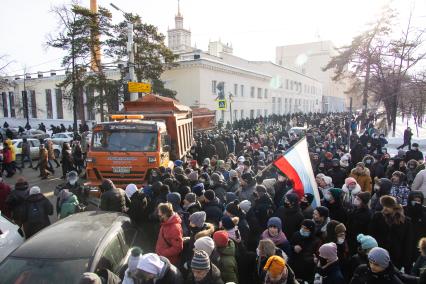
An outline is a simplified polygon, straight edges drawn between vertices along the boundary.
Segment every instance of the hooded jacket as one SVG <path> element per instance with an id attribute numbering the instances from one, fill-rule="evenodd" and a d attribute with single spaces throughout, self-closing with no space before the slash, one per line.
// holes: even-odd
<path id="1" fill-rule="evenodd" d="M 407 205 L 404 208 L 404 212 L 406 216 L 410 218 L 412 223 L 413 229 L 413 234 L 412 257 L 412 261 L 415 261 L 419 253 L 416 245 L 420 239 L 426 235 L 426 207 L 422 205 L 424 200 L 424 195 L 420 192 L 413 191 L 409 193 Z M 421 204 L 412 204 L 412 201 L 417 197 L 421 199 Z"/>
<path id="2" fill-rule="evenodd" d="M 182 232 L 181 219 L 177 213 L 174 213 L 169 219 L 161 224 L 159 234 L 156 245 L 155 251 L 158 255 L 163 256 L 168 258 L 172 264 L 177 265 L 180 259 L 180 255 L 183 249 L 183 243 Z"/>
<path id="3" fill-rule="evenodd" d="M 6 203 L 11 211 L 12 218 L 19 226 L 20 224 L 21 226 L 24 213 L 23 211 L 25 207 L 24 204 L 25 199 L 28 197 L 29 191 L 28 192 L 29 185 L 27 181 L 24 181 L 20 182 L 16 182 L 14 190 L 11 191 L 6 200 Z"/>
<path id="4" fill-rule="evenodd" d="M 53 215 L 53 206 L 50 202 L 42 193 L 37 193 L 39 194 L 34 194 L 27 197 L 24 204 L 25 208 L 25 212 L 23 220 L 23 225 L 26 238 L 30 237 L 42 229 L 50 225 L 49 215 Z M 39 218 L 35 219 L 32 216 L 31 212 L 36 209 L 40 212 Z"/>
<path id="5" fill-rule="evenodd" d="M 217 250 L 220 256 L 220 263 L 219 267 L 221 272 L 221 276 L 222 280 L 226 283 L 231 282 L 238 284 L 238 270 L 235 255 L 236 248 L 233 240 L 229 240 L 227 246 L 225 247 L 217 248 Z"/>
<path id="6" fill-rule="evenodd" d="M 412 192 L 413 191 L 421 191 L 425 197 L 426 193 L 426 169 L 422 169 L 424 170 L 419 171 L 415 177 L 411 187 Z"/>
<path id="7" fill-rule="evenodd" d="M 357 194 L 361 192 L 361 188 L 359 184 L 356 184 L 355 188 L 351 190 L 345 185 L 347 184 L 343 184 L 342 189 L 343 193 L 343 204 L 345 207 L 346 208 L 352 208 L 353 206 L 353 202 Z"/>
<path id="8" fill-rule="evenodd" d="M 385 178 L 381 178 L 379 184 L 380 188 L 377 191 L 375 190 L 374 194 L 371 199 L 370 206 L 370 207 L 373 212 L 380 211 L 382 210 L 382 206 L 380 203 L 380 197 L 385 195 L 389 195 L 392 187 L 392 183 L 389 179 Z"/>
<path id="9" fill-rule="evenodd" d="M 172 264 L 171 263 L 166 257 L 160 256 L 161 261 L 165 263 L 164 264 L 163 268 L 160 273 L 157 277 L 155 281 L 155 284 L 171 284 L 169 283 L 178 284 L 183 284 L 183 278 L 181 272 Z"/>
<path id="10" fill-rule="evenodd" d="M 78 202 L 77 196 L 71 193 L 71 196 L 70 196 L 61 204 L 60 209 L 60 217 L 61 219 L 66 217 L 76 212 L 76 206 L 80 205 L 79 204 L 79 200 Z"/>
<path id="11" fill-rule="evenodd" d="M 370 176 L 370 170 L 367 168 L 365 167 L 362 169 L 355 168 L 351 170 L 350 177 L 356 178 L 355 179 L 360 186 L 361 187 L 361 191 L 366 192 L 364 191 L 372 192 L 372 180 Z"/>
<path id="12" fill-rule="evenodd" d="M 111 183 L 106 184 L 105 181 L 102 186 L 104 186 L 104 190 L 105 190 L 101 196 L 100 207 L 101 210 L 107 211 L 120 212 L 125 213 L 126 211 L 126 206 L 125 191 L 121 189 L 117 188 Z"/>

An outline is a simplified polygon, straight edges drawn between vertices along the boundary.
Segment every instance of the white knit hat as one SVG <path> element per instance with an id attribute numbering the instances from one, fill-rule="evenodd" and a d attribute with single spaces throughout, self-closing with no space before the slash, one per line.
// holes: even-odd
<path id="1" fill-rule="evenodd" d="M 206 237 L 202 237 L 196 240 L 194 244 L 194 248 L 198 250 L 202 250 L 206 252 L 209 256 L 211 255 L 215 247 L 214 240 L 210 237 L 204 236 Z"/>
<path id="2" fill-rule="evenodd" d="M 136 185 L 134 184 L 130 184 L 126 186 L 125 192 L 128 198 L 130 199 L 134 193 L 138 191 L 138 189 Z"/>
<path id="3" fill-rule="evenodd" d="M 39 194 L 41 191 L 40 187 L 36 186 L 35 186 L 31 187 L 31 188 L 29 192 L 29 195 L 32 195 Z"/>
<path id="4" fill-rule="evenodd" d="M 142 255 L 142 250 L 138 247 L 136 247 L 131 250 L 131 255 L 129 256 L 128 263 L 128 267 L 129 271 L 133 271 L 137 269 L 137 267 Z"/>
<path id="5" fill-rule="evenodd" d="M 160 258 L 157 254 L 151 253 L 147 253 L 142 256 L 137 266 L 137 268 L 145 272 L 153 274 L 157 276 L 160 274 L 165 264 Z"/>

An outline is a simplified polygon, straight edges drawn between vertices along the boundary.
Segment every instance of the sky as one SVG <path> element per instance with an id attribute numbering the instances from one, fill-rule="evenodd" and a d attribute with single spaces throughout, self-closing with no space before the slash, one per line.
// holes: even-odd
<path id="1" fill-rule="evenodd" d="M 337 46 L 349 44 L 352 38 L 366 29 L 367 24 L 375 21 L 384 5 L 389 4 L 400 13 L 400 21 L 396 29 L 401 29 L 408 18 L 410 10 L 414 12 L 414 19 L 424 27 L 426 26 L 426 0 L 262 0 L 217 0 L 213 1 L 201 0 L 180 0 L 181 13 L 184 17 L 184 26 L 192 31 L 192 45 L 206 51 L 210 40 L 220 40 L 233 46 L 235 55 L 250 60 L 266 60 L 275 61 L 275 50 L 277 46 L 324 40 L 330 40 Z M 70 1 L 58 0 L 1 0 L 0 35 L 1 40 L 0 55 L 6 54 L 11 62 L 7 69 L 8 75 L 23 74 L 25 69 L 28 72 L 46 71 L 59 68 L 62 52 L 52 48 L 45 48 L 48 33 L 54 33 L 57 28 L 57 18 L 50 12 L 51 7 L 70 3 Z M 98 5 L 110 8 L 113 13 L 113 22 L 120 22 L 123 18 L 122 14 L 108 5 L 111 1 L 124 11 L 140 14 L 145 22 L 158 26 L 160 32 L 166 34 L 168 28 L 174 27 L 174 17 L 177 12 L 177 0 L 98 0 Z M 89 7 L 91 0 L 79 0 L 81 5 Z"/>

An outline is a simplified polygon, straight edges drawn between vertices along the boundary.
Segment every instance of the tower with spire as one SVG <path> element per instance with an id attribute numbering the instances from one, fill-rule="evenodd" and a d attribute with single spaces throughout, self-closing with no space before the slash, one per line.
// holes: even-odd
<path id="1" fill-rule="evenodd" d="M 174 53 L 178 53 L 187 52 L 192 50 L 191 43 L 191 31 L 183 28 L 183 17 L 180 11 L 180 0 L 178 0 L 178 11 L 175 17 L 175 29 L 168 29 L 168 46 Z"/>

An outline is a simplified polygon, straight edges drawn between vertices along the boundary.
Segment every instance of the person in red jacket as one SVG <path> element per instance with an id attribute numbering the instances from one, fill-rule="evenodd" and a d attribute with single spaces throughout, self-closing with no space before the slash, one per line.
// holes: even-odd
<path id="1" fill-rule="evenodd" d="M 158 216 L 160 220 L 161 224 L 159 235 L 157 239 L 156 247 L 156 251 L 155 251 L 158 255 L 166 257 L 174 265 L 179 265 L 180 255 L 183 249 L 183 240 L 182 221 L 178 214 L 173 211 L 172 203 L 160 203 L 158 206 Z"/>
<path id="2" fill-rule="evenodd" d="M 0 212 L 9 218 L 11 218 L 10 209 L 8 205 L 6 204 L 6 200 L 11 192 L 11 188 L 8 184 L 4 182 L 3 178 L 0 177 Z"/>

